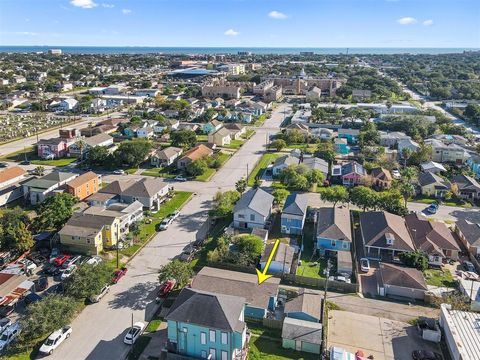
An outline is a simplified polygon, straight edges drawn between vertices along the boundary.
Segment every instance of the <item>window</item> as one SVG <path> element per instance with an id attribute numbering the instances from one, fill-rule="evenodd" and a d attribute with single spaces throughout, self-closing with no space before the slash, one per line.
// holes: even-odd
<path id="1" fill-rule="evenodd" d="M 343 248 L 346 249 L 348 249 L 348 243 L 344 242 L 343 244 Z"/>
<path id="2" fill-rule="evenodd" d="M 331 246 L 334 247 L 336 247 L 336 241 L 334 240 L 331 241 Z"/>
<path id="3" fill-rule="evenodd" d="M 207 352 L 204 350 L 202 350 L 201 353 L 201 358 L 206 358 L 207 356 Z"/>
<path id="4" fill-rule="evenodd" d="M 201 332 L 200 337 L 201 344 L 204 345 L 207 343 L 207 339 L 206 334 L 205 332 Z"/>
<path id="5" fill-rule="evenodd" d="M 227 351 L 221 351 L 221 360 L 228 360 L 228 355 Z"/>
<path id="6" fill-rule="evenodd" d="M 212 359 L 215 360 L 216 358 L 216 349 L 212 348 L 209 349 L 209 354 L 210 354 Z"/>
<path id="7" fill-rule="evenodd" d="M 221 344 L 225 345 L 228 344 L 228 334 L 225 332 L 221 332 Z"/>
<path id="8" fill-rule="evenodd" d="M 250 221 L 255 221 L 255 215 L 254 214 L 250 214 Z"/>
<path id="9" fill-rule="evenodd" d="M 242 214 L 238 214 L 237 217 L 241 219 L 244 219 L 246 217 Z"/>
<path id="10" fill-rule="evenodd" d="M 209 341 L 211 342 L 215 342 L 216 340 L 216 335 L 215 330 L 209 330 Z"/>

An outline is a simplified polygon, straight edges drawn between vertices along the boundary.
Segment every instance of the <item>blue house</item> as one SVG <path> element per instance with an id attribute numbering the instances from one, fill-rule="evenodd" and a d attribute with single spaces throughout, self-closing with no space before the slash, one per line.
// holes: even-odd
<path id="1" fill-rule="evenodd" d="M 316 235 L 317 249 L 323 254 L 325 250 L 338 251 L 350 251 L 352 242 L 350 214 L 348 208 L 341 206 L 340 207 L 322 208 L 318 211 Z"/>
<path id="2" fill-rule="evenodd" d="M 127 137 L 132 138 L 136 137 L 137 132 L 136 132 L 138 129 L 138 127 L 128 127 L 123 130 L 123 134 Z"/>
<path id="3" fill-rule="evenodd" d="M 268 274 L 273 274 L 290 273 L 291 267 L 293 262 L 293 258 L 295 253 L 295 249 L 288 244 L 283 243 L 279 243 L 275 253 L 268 269 Z M 269 257 L 273 249 L 274 243 L 270 244 L 267 244 L 262 254 L 260 262 L 260 267 L 263 272 Z"/>
<path id="4" fill-rule="evenodd" d="M 356 144 L 358 141 L 358 139 L 360 132 L 358 129 L 345 129 L 342 128 L 338 129 L 338 138 L 343 138 L 347 139 L 348 144 Z"/>
<path id="5" fill-rule="evenodd" d="M 284 205 L 281 216 L 281 232 L 285 234 L 299 235 L 302 234 L 303 228 L 305 222 L 306 214 L 307 210 L 308 198 L 306 194 L 290 194 L 287 198 Z"/>
<path id="6" fill-rule="evenodd" d="M 300 293 L 295 297 L 287 301 L 285 304 L 284 312 L 286 317 L 307 321 L 313 322 L 317 322 L 317 323 L 321 321 L 321 299 L 320 295 L 302 289 Z"/>
<path id="7" fill-rule="evenodd" d="M 276 278 L 270 278 L 259 286 L 258 283 L 257 275 L 221 269 L 207 267 L 203 267 L 193 279 L 191 287 L 195 289 L 228 295 L 245 297 L 245 310 L 244 314 L 247 319 L 261 320 L 266 317 L 268 312 L 275 309 L 277 302 L 278 290 L 280 279 Z"/>
<path id="8" fill-rule="evenodd" d="M 475 174 L 475 178 L 479 179 L 480 177 L 480 155 L 479 155 L 475 153 L 470 153 L 470 157 L 468 158 L 466 162 L 467 164 Z"/>
<path id="9" fill-rule="evenodd" d="M 184 288 L 173 304 L 165 319 L 168 323 L 167 336 L 167 349 L 170 354 L 176 354 L 184 357 L 205 358 L 210 357 L 216 360 L 239 359 L 246 359 L 248 342 L 247 335 L 247 328 L 244 318 L 244 310 L 245 298 L 220 294 L 205 292 L 188 288 Z"/>
<path id="10" fill-rule="evenodd" d="M 337 154 L 343 155 L 347 155 L 350 151 L 350 147 L 348 145 L 348 140 L 345 138 L 336 138 L 334 141 L 335 150 Z"/>
<path id="11" fill-rule="evenodd" d="M 220 129 L 223 125 L 220 121 L 214 119 L 207 123 L 203 125 L 202 129 L 204 133 L 209 134 L 211 134 L 215 132 Z"/>

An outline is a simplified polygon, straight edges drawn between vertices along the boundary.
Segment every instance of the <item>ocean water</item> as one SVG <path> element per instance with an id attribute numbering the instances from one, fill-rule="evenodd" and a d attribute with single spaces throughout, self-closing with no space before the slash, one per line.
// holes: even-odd
<path id="1" fill-rule="evenodd" d="M 480 49 L 470 48 L 284 48 L 254 47 L 250 48 L 244 47 L 104 47 L 82 46 L 0 46 L 0 52 L 23 53 L 46 52 L 50 49 L 61 49 L 64 53 L 81 54 L 147 54 L 151 53 L 168 54 L 236 54 L 240 51 L 247 51 L 256 54 L 298 54 L 301 52 L 313 52 L 316 54 L 384 54 L 432 54 L 461 53 L 465 51 L 477 51 Z"/>

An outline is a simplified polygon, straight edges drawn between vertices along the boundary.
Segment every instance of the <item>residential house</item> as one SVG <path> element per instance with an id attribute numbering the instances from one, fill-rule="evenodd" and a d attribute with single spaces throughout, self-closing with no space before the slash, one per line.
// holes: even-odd
<path id="1" fill-rule="evenodd" d="M 71 145 L 68 150 L 70 156 L 83 156 L 85 159 L 88 155 L 88 153 L 92 148 L 99 147 L 104 147 L 108 148 L 114 145 L 113 137 L 107 134 L 103 133 L 99 133 L 99 134 L 84 138 L 83 141 L 83 149 L 77 141 Z"/>
<path id="2" fill-rule="evenodd" d="M 418 175 L 418 182 L 420 189 L 421 194 L 425 196 L 439 198 L 443 198 L 445 195 L 445 193 L 451 190 L 451 184 L 446 180 L 434 173 L 429 172 L 425 173 L 423 172 Z"/>
<path id="3" fill-rule="evenodd" d="M 403 217 L 383 211 L 375 211 L 373 212 L 364 212 L 360 213 L 360 229 L 366 257 L 374 259 L 381 259 L 385 261 L 391 260 L 395 260 L 398 255 L 403 252 L 412 252 L 416 250 L 414 244 L 406 225 Z"/>
<path id="4" fill-rule="evenodd" d="M 300 162 L 299 158 L 295 156 L 289 155 L 284 155 L 279 157 L 275 160 L 275 161 L 272 167 L 272 172 L 273 176 L 279 176 L 282 171 L 286 168 L 291 165 L 298 165 Z"/>
<path id="5" fill-rule="evenodd" d="M 224 127 L 230 131 L 230 134 L 231 138 L 236 140 L 241 139 L 242 135 L 244 135 L 246 132 L 246 127 L 241 125 L 242 124 L 230 123 L 226 123 Z"/>
<path id="6" fill-rule="evenodd" d="M 360 133 L 360 130 L 356 129 L 347 129 L 342 128 L 338 129 L 338 137 L 347 139 L 348 144 L 355 144 L 358 142 L 358 138 Z"/>
<path id="7" fill-rule="evenodd" d="M 244 310 L 245 298 L 241 297 L 207 292 L 188 288 L 184 288 L 174 302 L 165 318 L 168 324 L 167 331 L 167 359 L 205 358 L 227 360 L 233 359 L 245 360 L 247 356 L 248 342 L 247 328 L 244 318 Z"/>
<path id="8" fill-rule="evenodd" d="M 178 160 L 177 164 L 177 168 L 183 170 L 187 167 L 187 165 L 194 161 L 201 159 L 207 156 L 211 156 L 213 154 L 213 150 L 206 146 L 202 144 L 200 144 L 189 150 Z"/>
<path id="9" fill-rule="evenodd" d="M 454 185 L 456 189 L 457 196 L 463 199 L 468 201 L 475 202 L 480 199 L 480 184 L 473 178 L 469 176 L 465 175 L 455 175 L 450 180 Z"/>
<path id="10" fill-rule="evenodd" d="M 175 119 L 167 119 L 164 121 L 160 121 L 156 123 L 153 127 L 154 133 L 161 133 L 167 129 L 172 130 L 176 130 L 179 128 L 180 124 L 179 120 Z"/>
<path id="11" fill-rule="evenodd" d="M 297 235 L 301 235 L 303 231 L 307 211 L 308 199 L 307 194 L 290 194 L 287 198 L 284 205 L 281 216 L 281 232 L 285 234 Z"/>
<path id="12" fill-rule="evenodd" d="M 18 166 L 14 166 L 1 170 L 0 171 L 0 206 L 3 206 L 7 204 L 23 197 L 23 184 L 30 180 L 25 177 L 26 171 Z"/>
<path id="13" fill-rule="evenodd" d="M 428 139 L 424 141 L 426 145 L 432 145 L 432 160 L 437 162 L 444 163 L 453 163 L 459 165 L 464 164 L 470 156 L 466 150 L 458 145 L 451 143 L 447 144 L 439 140 L 433 139 Z"/>
<path id="14" fill-rule="evenodd" d="M 286 317 L 306 321 L 319 323 L 321 320 L 321 297 L 318 293 L 314 293 L 308 290 L 302 288 L 299 294 L 286 302 L 284 308 L 284 313 Z"/>
<path id="15" fill-rule="evenodd" d="M 225 127 L 221 127 L 221 128 L 214 132 L 209 134 L 208 137 L 208 142 L 216 145 L 222 147 L 230 144 L 231 140 L 231 135 L 230 131 L 226 128 Z"/>
<path id="16" fill-rule="evenodd" d="M 334 141 L 334 145 L 336 153 L 342 155 L 346 155 L 350 152 L 350 148 L 348 145 L 347 139 L 345 138 L 335 138 Z"/>
<path id="17" fill-rule="evenodd" d="M 146 127 L 142 127 L 137 130 L 136 133 L 137 137 L 139 138 L 143 138 L 148 139 L 154 136 L 154 131 L 153 127 L 147 126 Z"/>
<path id="18" fill-rule="evenodd" d="M 355 101 L 360 101 L 368 99 L 370 99 L 372 95 L 372 91 L 367 89 L 353 89 L 352 92 L 352 100 Z"/>
<path id="19" fill-rule="evenodd" d="M 256 227 L 265 228 L 267 221 L 271 214 L 273 201 L 274 197 L 260 188 L 253 188 L 245 192 L 235 206 L 233 210 L 234 218 L 234 228 L 252 228 Z"/>
<path id="20" fill-rule="evenodd" d="M 464 219 L 459 219 L 455 225 L 455 232 L 459 237 L 461 241 L 467 249 L 473 256 L 480 257 L 480 224 L 476 222 L 471 221 Z"/>
<path id="21" fill-rule="evenodd" d="M 64 99 L 57 105 L 57 109 L 58 109 L 61 111 L 72 111 L 77 107 L 78 103 L 79 102 L 75 99 L 71 98 L 66 98 L 68 99 Z"/>
<path id="22" fill-rule="evenodd" d="M 308 321 L 295 319 L 288 317 L 284 319 L 282 330 L 282 347 L 288 349 L 316 354 L 321 355 L 322 335 L 322 324 Z"/>
<path id="23" fill-rule="evenodd" d="M 319 170 L 323 175 L 324 173 L 325 177 L 328 175 L 328 168 L 329 168 L 328 164 L 325 160 L 315 157 L 304 157 L 300 156 L 301 162 L 301 164 L 312 170 Z"/>
<path id="24" fill-rule="evenodd" d="M 475 178 L 480 179 L 480 155 L 474 152 L 470 152 L 469 154 L 470 156 L 467 160 L 467 164 L 473 172 L 475 177 Z"/>
<path id="25" fill-rule="evenodd" d="M 423 172 L 429 172 L 433 173 L 438 174 L 442 172 L 446 172 L 447 171 L 443 165 L 439 163 L 432 161 L 428 161 L 430 162 L 427 162 L 420 164 L 422 171 Z"/>
<path id="26" fill-rule="evenodd" d="M 316 239 L 316 247 L 322 255 L 326 250 L 333 251 L 343 251 L 350 252 L 352 240 L 351 229 L 351 217 L 348 208 L 344 206 L 337 207 L 323 207 L 318 210 L 317 218 Z"/>
<path id="27" fill-rule="evenodd" d="M 191 288 L 195 289 L 234 296 L 241 296 L 245 298 L 245 317 L 258 320 L 266 318 L 269 312 L 273 312 L 276 306 L 280 279 L 272 277 L 263 282 L 261 286 L 258 285 L 258 279 L 256 274 L 252 274 L 208 267 L 203 267 L 192 280 Z"/>
<path id="28" fill-rule="evenodd" d="M 78 174 L 65 172 L 59 172 L 55 171 L 42 177 L 30 180 L 23 184 L 23 192 L 26 197 L 32 206 L 40 203 L 44 201 L 47 197 L 52 196 L 56 192 L 64 192 L 59 188 L 72 180 L 78 176 Z"/>
<path id="29" fill-rule="evenodd" d="M 391 186 L 393 179 L 391 174 L 390 171 L 381 167 L 376 168 L 372 169 L 370 175 L 372 179 L 372 184 L 376 189 L 381 190 L 389 189 Z"/>
<path id="30" fill-rule="evenodd" d="M 435 139 L 443 142 L 448 144 L 451 143 L 458 145 L 463 146 L 467 145 L 469 141 L 464 137 L 460 135 L 440 134 L 436 134 L 431 137 L 431 139 Z"/>
<path id="31" fill-rule="evenodd" d="M 224 125 L 219 121 L 214 119 L 207 123 L 203 125 L 202 129 L 204 133 L 209 134 L 213 133 L 221 128 Z"/>
<path id="32" fill-rule="evenodd" d="M 80 135 L 87 138 L 90 137 L 101 134 L 110 134 L 118 130 L 116 125 L 114 125 L 100 124 L 100 123 L 93 127 L 88 127 L 80 129 Z"/>
<path id="33" fill-rule="evenodd" d="M 424 300 L 426 291 L 428 291 L 427 285 L 423 276 L 422 272 L 416 269 L 382 262 L 380 262 L 378 270 L 376 273 L 377 279 L 377 289 L 378 295 L 395 298 L 418 300 Z"/>
<path id="34" fill-rule="evenodd" d="M 389 147 L 393 147 L 397 146 L 400 141 L 407 140 L 411 140 L 411 137 L 402 132 L 396 132 L 398 131 L 391 132 L 379 131 L 380 135 L 380 143 L 379 141 L 380 146 Z"/>
<path id="35" fill-rule="evenodd" d="M 315 86 L 313 88 L 309 90 L 306 94 L 306 101 L 308 102 L 312 102 L 319 101 L 321 97 L 322 92 L 321 89 Z"/>
<path id="36" fill-rule="evenodd" d="M 413 213 L 406 216 L 405 219 L 406 224 L 417 250 L 424 252 L 428 257 L 429 264 L 435 266 L 442 266 L 444 260 L 449 259 L 458 260 L 459 256 L 460 248 L 448 227 L 443 222 L 433 221 L 432 222 L 416 213 Z"/>
<path id="37" fill-rule="evenodd" d="M 74 144 L 76 140 L 78 135 L 76 130 L 62 129 L 59 131 L 60 135 L 58 138 L 42 139 L 39 140 L 36 145 L 37 147 L 37 155 L 42 158 L 52 157 L 56 158 L 60 158 L 68 155 L 69 147 Z"/>
<path id="38" fill-rule="evenodd" d="M 268 268 L 267 273 L 272 274 L 279 274 L 284 273 L 289 274 L 293 263 L 293 258 L 295 253 L 295 249 L 291 246 L 282 242 L 280 242 L 271 261 L 270 265 Z M 262 271 L 264 270 L 267 262 L 272 251 L 273 251 L 274 243 L 271 243 L 266 245 L 262 253 L 260 261 L 260 267 Z"/>
<path id="39" fill-rule="evenodd" d="M 355 161 L 352 161 L 342 165 L 341 172 L 342 181 L 343 185 L 348 186 L 354 186 L 360 184 L 364 178 L 366 174 L 365 170 L 362 165 L 361 165 Z"/>
<path id="40" fill-rule="evenodd" d="M 91 171 L 85 173 L 66 183 L 65 188 L 66 192 L 77 198 L 82 201 L 89 196 L 98 192 L 101 187 L 101 178 L 102 177 Z"/>
<path id="41" fill-rule="evenodd" d="M 403 139 L 405 140 L 400 140 L 397 145 L 398 149 L 398 153 L 403 159 L 403 155 L 405 151 L 409 151 L 411 153 L 416 152 L 420 147 L 420 145 L 416 142 L 410 139 Z"/>
<path id="42" fill-rule="evenodd" d="M 332 129 L 324 128 L 320 127 L 322 128 L 315 128 L 311 129 L 311 133 L 313 136 L 318 138 L 322 140 L 328 140 L 332 139 L 334 135 L 334 131 Z"/>
<path id="43" fill-rule="evenodd" d="M 164 149 L 157 149 L 153 151 L 150 157 L 150 161 L 152 166 L 159 167 L 164 167 L 172 165 L 181 155 L 183 153 L 183 149 L 176 147 L 171 147 L 171 146 Z"/>
<path id="44" fill-rule="evenodd" d="M 67 222 L 62 229 L 58 232 L 59 238 L 63 248 L 71 252 L 75 252 L 88 255 L 97 255 L 102 251 L 104 247 L 110 247 L 115 246 L 120 239 L 120 219 L 107 216 L 93 215 L 88 215 L 81 213 L 75 213 Z"/>

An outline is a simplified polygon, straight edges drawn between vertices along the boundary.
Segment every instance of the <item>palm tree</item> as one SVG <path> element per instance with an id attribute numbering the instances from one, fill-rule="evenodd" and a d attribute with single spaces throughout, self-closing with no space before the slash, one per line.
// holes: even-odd
<path id="1" fill-rule="evenodd" d="M 80 138 L 76 140 L 75 145 L 79 150 L 80 152 L 80 163 L 83 159 L 83 152 L 85 149 L 87 145 L 87 144 L 83 138 Z"/>

